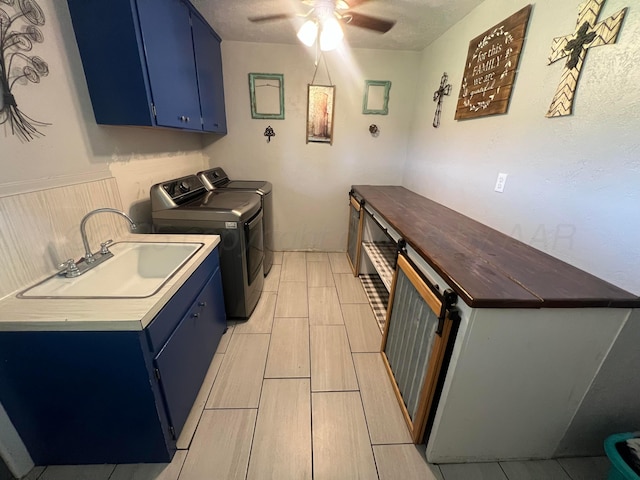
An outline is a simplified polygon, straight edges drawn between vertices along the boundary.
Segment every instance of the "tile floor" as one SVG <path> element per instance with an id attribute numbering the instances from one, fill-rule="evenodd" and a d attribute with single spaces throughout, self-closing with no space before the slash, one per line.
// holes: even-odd
<path id="1" fill-rule="evenodd" d="M 606 457 L 520 462 L 444 465 L 428 465 L 423 457 L 424 448 L 412 445 L 378 351 L 381 335 L 359 281 L 352 276 L 344 253 L 279 252 L 267 280 L 260 303 L 247 322 L 232 322 L 218 349 L 197 402 L 205 407 L 202 414 L 188 419 L 185 430 L 196 431 L 192 439 L 185 435 L 179 439 L 179 450 L 171 464 L 156 464 L 36 467 L 28 476 L 29 480 L 194 480 L 218 479 L 337 480 L 342 479 L 419 480 L 603 480 L 607 477 L 608 462 Z"/>

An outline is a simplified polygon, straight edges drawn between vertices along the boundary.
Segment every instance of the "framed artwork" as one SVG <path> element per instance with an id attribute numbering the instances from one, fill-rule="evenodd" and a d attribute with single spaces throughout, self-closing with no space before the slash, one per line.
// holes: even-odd
<path id="1" fill-rule="evenodd" d="M 527 28 L 532 6 L 528 5 L 506 19 L 470 41 L 466 63 L 455 115 L 455 120 L 461 120 L 506 113 L 508 108 Z"/>
<path id="2" fill-rule="evenodd" d="M 251 117 L 254 119 L 285 119 L 284 100 L 284 75 L 282 74 L 249 73 L 250 102 L 251 106 Z"/>
<path id="3" fill-rule="evenodd" d="M 306 143 L 321 143 L 332 144 L 333 136 L 333 124 L 334 108 L 335 86 L 315 85 L 309 84 L 308 89 L 307 116 Z"/>
<path id="4" fill-rule="evenodd" d="M 362 114 L 369 114 L 388 115 L 388 110 L 389 94 L 391 86 L 391 81 L 365 80 L 365 91 L 363 101 L 363 105 Z"/>

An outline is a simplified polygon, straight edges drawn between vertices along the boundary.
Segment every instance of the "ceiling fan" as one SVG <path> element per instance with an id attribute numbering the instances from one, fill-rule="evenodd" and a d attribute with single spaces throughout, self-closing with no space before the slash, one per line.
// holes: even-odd
<path id="1" fill-rule="evenodd" d="M 303 4 L 307 5 L 312 8 L 305 14 L 301 15 L 289 13 L 274 14 L 256 17 L 249 17 L 248 20 L 256 23 L 301 17 L 307 19 L 298 32 L 298 36 L 302 42 L 309 46 L 313 45 L 318 34 L 330 36 L 333 41 L 325 41 L 326 46 L 334 48 L 342 38 L 342 31 L 340 23 L 359 27 L 381 33 L 386 33 L 395 25 L 395 21 L 370 16 L 351 11 L 369 0 L 352 0 L 348 2 L 344 0 L 301 0 Z M 321 37 L 320 41 L 322 50 L 329 50 L 332 48 L 322 48 L 323 39 Z"/>

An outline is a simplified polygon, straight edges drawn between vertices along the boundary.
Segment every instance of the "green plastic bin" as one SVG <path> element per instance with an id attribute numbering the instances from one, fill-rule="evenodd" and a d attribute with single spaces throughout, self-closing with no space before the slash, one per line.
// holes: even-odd
<path id="1" fill-rule="evenodd" d="M 622 458 L 619 453 L 615 445 L 632 438 L 638 437 L 638 433 L 622 433 L 612 435 L 607 438 L 604 443 L 605 451 L 611 463 L 611 467 L 608 476 L 608 480 L 640 480 L 640 478 Z"/>

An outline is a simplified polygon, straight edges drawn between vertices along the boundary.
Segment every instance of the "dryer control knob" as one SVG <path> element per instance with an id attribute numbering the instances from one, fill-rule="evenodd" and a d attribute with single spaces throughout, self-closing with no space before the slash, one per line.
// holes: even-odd
<path id="1" fill-rule="evenodd" d="M 190 188 L 189 184 L 187 182 L 183 181 L 179 183 L 179 188 L 182 193 L 186 193 L 189 192 Z"/>

